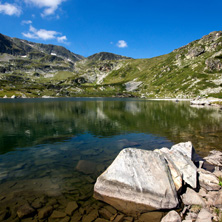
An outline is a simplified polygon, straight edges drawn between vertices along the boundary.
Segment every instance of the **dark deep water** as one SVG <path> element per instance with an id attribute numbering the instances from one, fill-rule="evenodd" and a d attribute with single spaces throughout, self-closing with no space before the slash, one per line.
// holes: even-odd
<path id="1" fill-rule="evenodd" d="M 189 102 L 157 101 L 149 101 L 137 99 L 71 98 L 67 99 L 18 99 L 14 100 L 8 99 L 0 100 L 0 221 L 2 212 L 8 212 L 9 221 L 15 221 L 18 207 L 27 203 L 38 209 L 51 204 L 58 211 L 64 211 L 68 202 L 77 201 L 79 208 L 78 213 L 85 216 L 93 209 L 102 204 L 92 198 L 93 185 L 96 179 L 113 160 L 124 147 L 134 147 L 151 150 L 163 147 L 170 147 L 174 144 L 180 142 L 191 141 L 199 155 L 205 156 L 213 149 L 222 150 L 222 112 L 214 108 L 202 108 L 190 107 Z M 34 217 L 37 222 L 37 213 Z"/>

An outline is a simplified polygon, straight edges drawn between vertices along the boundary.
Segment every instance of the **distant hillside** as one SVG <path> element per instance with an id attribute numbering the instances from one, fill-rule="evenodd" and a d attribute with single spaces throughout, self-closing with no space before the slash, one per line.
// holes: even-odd
<path id="1" fill-rule="evenodd" d="M 15 56 L 27 56 L 32 59 L 32 55 L 29 56 L 30 53 L 39 53 L 39 57 L 41 55 L 43 56 L 44 54 L 57 56 L 71 61 L 73 62 L 78 61 L 84 59 L 84 57 L 77 54 L 75 54 L 71 52 L 65 48 L 61 46 L 42 44 L 27 41 L 16 38 L 11 38 L 7 36 L 0 34 L 0 53 L 6 53 Z"/>
<path id="2" fill-rule="evenodd" d="M 95 54 L 86 58 L 73 53 L 60 46 L 37 44 L 26 41 L 0 35 L 0 84 L 1 86 L 0 97 L 16 95 L 17 96 L 38 97 L 45 96 L 120 96 L 135 96 L 149 98 L 192 98 L 198 96 L 205 96 L 222 97 L 222 31 L 215 31 L 178 49 L 168 54 L 148 59 L 134 59 L 110 53 L 103 52 Z"/>
<path id="3" fill-rule="evenodd" d="M 129 57 L 128 57 L 115 54 L 106 52 L 99 52 L 101 53 L 97 53 L 92 55 L 86 58 L 89 60 L 93 61 L 97 61 L 112 60 L 118 60 L 129 59 L 133 59 Z"/>

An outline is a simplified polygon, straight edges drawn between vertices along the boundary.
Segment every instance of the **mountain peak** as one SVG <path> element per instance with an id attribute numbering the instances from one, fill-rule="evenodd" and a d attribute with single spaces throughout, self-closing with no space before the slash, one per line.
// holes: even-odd
<path id="1" fill-rule="evenodd" d="M 111 60 L 119 60 L 128 59 L 132 59 L 131 57 L 121 56 L 123 55 L 118 55 L 113 53 L 107 52 L 101 52 L 94 54 L 86 58 L 89 60 L 96 61 Z"/>
<path id="2" fill-rule="evenodd" d="M 6 53 L 15 56 L 22 56 L 27 55 L 31 53 L 43 53 L 47 55 L 55 55 L 64 59 L 66 59 L 73 62 L 78 61 L 84 59 L 84 57 L 80 55 L 73 53 L 67 49 L 62 46 L 60 46 L 49 44 L 36 43 L 21 39 L 17 38 L 12 38 L 4 35 L 0 33 L 0 53 Z"/>

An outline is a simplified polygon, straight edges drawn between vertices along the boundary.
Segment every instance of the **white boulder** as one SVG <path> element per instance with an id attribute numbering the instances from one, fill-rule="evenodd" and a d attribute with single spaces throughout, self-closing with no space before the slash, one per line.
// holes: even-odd
<path id="1" fill-rule="evenodd" d="M 113 162 L 103 174 L 98 177 L 94 189 L 94 197 L 108 203 L 121 211 L 132 215 L 137 213 L 146 212 L 156 209 L 171 209 L 177 207 L 178 201 L 176 190 L 170 172 L 168 165 L 163 156 L 155 152 L 132 148 L 129 148 L 122 150 Z"/>

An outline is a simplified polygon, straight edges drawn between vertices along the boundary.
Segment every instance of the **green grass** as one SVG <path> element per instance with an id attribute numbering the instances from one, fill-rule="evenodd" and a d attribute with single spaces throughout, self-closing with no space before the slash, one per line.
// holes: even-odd
<path id="1" fill-rule="evenodd" d="M 219 186 L 221 186 L 222 188 L 222 177 L 219 177 Z M 221 104 L 222 104 L 222 103 L 221 102 Z"/>
<path id="2" fill-rule="evenodd" d="M 56 81 L 61 80 L 65 80 L 69 78 L 70 77 L 76 76 L 75 75 L 75 74 L 71 72 L 67 71 L 61 71 L 57 72 L 53 78 L 49 78 L 49 80 L 53 80 Z"/>

